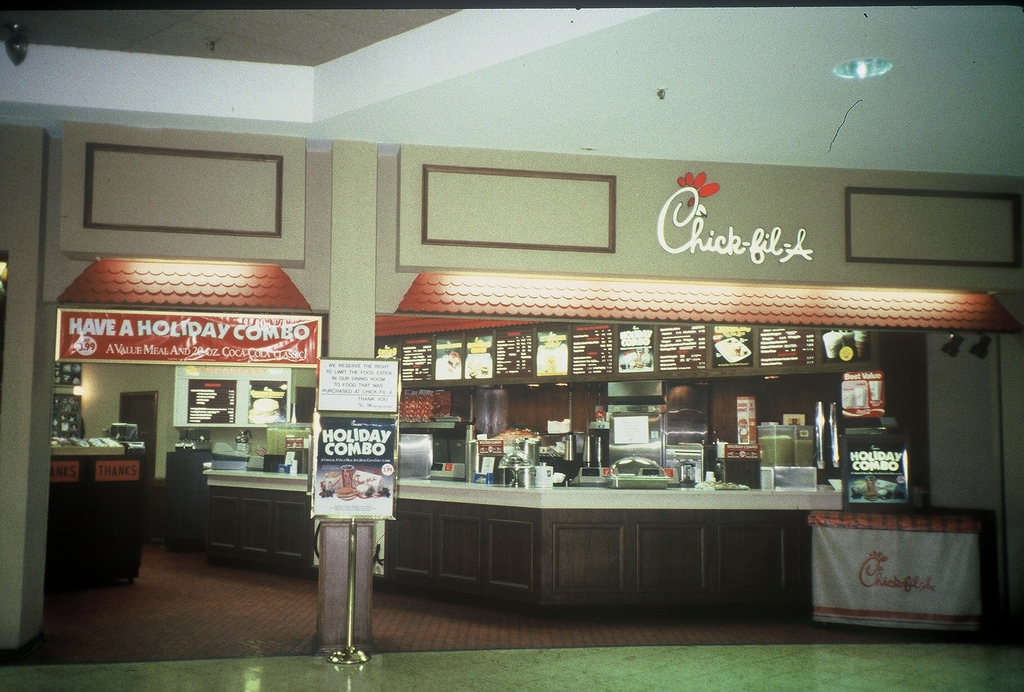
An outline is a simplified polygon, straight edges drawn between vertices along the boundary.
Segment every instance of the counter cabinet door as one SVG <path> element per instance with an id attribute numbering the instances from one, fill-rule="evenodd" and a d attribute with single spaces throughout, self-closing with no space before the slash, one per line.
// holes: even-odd
<path id="1" fill-rule="evenodd" d="M 207 548 L 209 553 L 216 554 L 233 553 L 238 550 L 240 543 L 240 499 L 237 493 L 230 489 L 211 486 L 209 500 L 208 527 L 208 535 Z"/>
<path id="2" fill-rule="evenodd" d="M 806 525 L 806 513 L 797 513 L 795 517 L 787 513 L 776 513 L 756 519 L 752 517 L 741 522 L 725 521 L 717 526 L 717 553 L 715 583 L 717 595 L 730 601 L 769 604 L 808 599 L 809 593 L 807 588 L 810 562 L 809 529 Z"/>
<path id="3" fill-rule="evenodd" d="M 638 521 L 635 526 L 636 576 L 637 599 L 643 602 L 690 602 L 704 600 L 710 588 L 712 567 L 710 550 L 712 530 L 707 524 L 687 521 L 670 523 L 649 521 Z"/>
<path id="4" fill-rule="evenodd" d="M 386 552 L 385 568 L 388 578 L 393 580 L 414 583 L 424 583 L 433 577 L 433 514 L 429 508 L 417 509 L 402 508 L 400 503 L 395 515 L 395 520 L 387 523 L 385 548 Z"/>

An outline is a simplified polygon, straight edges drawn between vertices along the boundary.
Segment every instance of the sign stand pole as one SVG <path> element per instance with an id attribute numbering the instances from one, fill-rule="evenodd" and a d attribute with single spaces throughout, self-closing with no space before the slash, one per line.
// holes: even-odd
<path id="1" fill-rule="evenodd" d="M 346 646 L 343 650 L 335 651 L 328 656 L 328 661 L 337 664 L 357 664 L 367 662 L 371 656 L 353 646 L 353 631 L 355 596 L 355 583 L 356 571 L 355 566 L 357 550 L 356 533 L 356 522 L 354 517 L 350 519 L 349 541 L 347 623 Z"/>

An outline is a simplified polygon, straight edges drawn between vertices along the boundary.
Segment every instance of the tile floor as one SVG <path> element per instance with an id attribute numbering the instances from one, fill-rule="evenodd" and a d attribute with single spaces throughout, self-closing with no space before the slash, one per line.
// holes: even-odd
<path id="1" fill-rule="evenodd" d="M 800 691 L 807 690 L 893 692 L 908 690 L 964 692 L 1024 690 L 1024 647 L 977 644 L 861 644 L 857 645 L 663 646 L 386 653 L 374 655 L 363 664 L 332 664 L 323 656 L 294 656 L 105 664 L 23 665 L 0 667 L 0 689 L 22 692 L 77 691 L 226 691 L 261 692 L 335 690 L 358 692 L 415 690 L 419 691 L 560 690 L 689 690 Z"/>

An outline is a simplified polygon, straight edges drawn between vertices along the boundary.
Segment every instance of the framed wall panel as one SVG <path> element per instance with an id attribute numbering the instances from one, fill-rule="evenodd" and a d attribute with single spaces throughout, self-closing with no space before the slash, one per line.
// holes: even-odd
<path id="1" fill-rule="evenodd" d="M 488 168 L 445 166 L 424 164 L 422 191 L 422 244 L 609 253 L 615 253 L 616 176 Z"/>
<path id="2" fill-rule="evenodd" d="M 1021 221 L 1021 198 L 1019 194 L 916 189 L 846 187 L 846 258 L 848 262 L 1018 268 L 1022 267 Z"/>
<path id="3" fill-rule="evenodd" d="M 195 150 L 88 142 L 86 148 L 83 228 L 94 229 L 250 236 L 280 238 L 282 233 L 283 155 Z"/>

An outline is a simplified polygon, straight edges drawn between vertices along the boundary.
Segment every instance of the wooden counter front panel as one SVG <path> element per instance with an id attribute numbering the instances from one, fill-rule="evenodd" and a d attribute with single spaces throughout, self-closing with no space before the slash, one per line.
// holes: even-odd
<path id="1" fill-rule="evenodd" d="M 240 502 L 241 518 L 241 538 L 238 549 L 244 553 L 267 554 L 270 550 L 271 503 L 269 499 L 261 498 L 242 497 Z"/>
<path id="2" fill-rule="evenodd" d="M 442 583 L 451 580 L 468 584 L 479 585 L 481 580 L 481 526 L 479 517 L 472 516 L 468 517 L 445 514 L 437 514 L 438 540 L 438 581 Z"/>
<path id="3" fill-rule="evenodd" d="M 487 531 L 486 543 L 488 561 L 485 579 L 488 587 L 494 592 L 499 592 L 504 589 L 527 594 L 534 594 L 536 590 L 536 571 L 539 567 L 536 557 L 537 543 L 534 538 L 536 530 L 534 521 L 518 520 L 492 519 L 486 521 Z"/>
<path id="4" fill-rule="evenodd" d="M 636 591 L 645 601 L 649 597 L 659 601 L 668 593 L 679 591 L 675 598 L 706 593 L 709 587 L 709 575 L 707 526 L 696 523 L 661 523 L 637 522 L 636 527 Z"/>
<path id="5" fill-rule="evenodd" d="M 603 594 L 619 598 L 625 593 L 624 548 L 624 526 L 620 523 L 564 523 L 556 521 L 551 524 L 552 548 L 552 584 L 551 589 L 553 594 Z"/>
<path id="6" fill-rule="evenodd" d="M 385 574 L 388 580 L 437 589 L 549 605 L 730 603 L 775 605 L 810 604 L 810 534 L 805 510 L 749 510 L 535 509 L 398 498 L 394 522 L 387 523 Z"/>
<path id="7" fill-rule="evenodd" d="M 210 486 L 207 545 L 208 560 L 212 563 L 220 561 L 247 563 L 306 572 L 313 569 L 313 544 L 314 527 L 310 512 L 310 497 L 303 492 L 224 486 Z"/>
<path id="8" fill-rule="evenodd" d="M 410 581 L 414 583 L 423 583 L 433 577 L 433 533 L 432 528 L 433 516 L 431 511 L 420 511 L 403 508 L 409 503 L 398 500 L 396 512 L 396 521 L 386 523 L 385 564 L 391 578 L 397 581 Z"/>
<path id="9" fill-rule="evenodd" d="M 793 557 L 785 555 L 795 541 L 787 538 L 787 527 L 776 523 L 753 525 L 726 524 L 718 526 L 718 560 L 717 571 L 718 579 L 717 590 L 721 593 L 739 593 L 771 595 L 781 595 L 786 591 L 788 584 L 787 566 Z"/>

